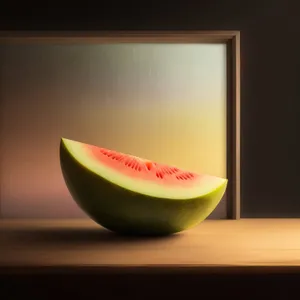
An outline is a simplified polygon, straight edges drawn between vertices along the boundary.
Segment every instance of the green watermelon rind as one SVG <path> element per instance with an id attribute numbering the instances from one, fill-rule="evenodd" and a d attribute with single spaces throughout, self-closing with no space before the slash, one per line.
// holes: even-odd
<path id="1" fill-rule="evenodd" d="M 219 185 L 206 194 L 202 193 L 199 197 L 176 199 L 155 197 L 132 191 L 127 188 L 126 189 L 98 175 L 89 169 L 72 154 L 63 139 L 61 139 L 60 146 L 60 163 L 63 176 L 67 187 L 74 200 L 85 213 L 98 224 L 109 230 L 123 234 L 146 235 L 164 235 L 173 234 L 194 227 L 208 217 L 220 202 L 227 188 L 227 179 L 222 180 Z"/>

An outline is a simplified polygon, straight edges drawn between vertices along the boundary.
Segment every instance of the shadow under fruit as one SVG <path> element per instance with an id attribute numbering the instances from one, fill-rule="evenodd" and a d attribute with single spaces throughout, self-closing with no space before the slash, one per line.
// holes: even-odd
<path id="1" fill-rule="evenodd" d="M 60 162 L 63 176 L 67 186 L 73 198 L 85 213 L 96 222 L 107 229 L 121 234 L 144 235 L 166 235 L 176 233 L 193 227 L 208 217 L 222 199 L 227 187 L 227 179 L 185 171 L 175 167 L 161 164 L 137 157 L 63 138 L 60 142 Z"/>

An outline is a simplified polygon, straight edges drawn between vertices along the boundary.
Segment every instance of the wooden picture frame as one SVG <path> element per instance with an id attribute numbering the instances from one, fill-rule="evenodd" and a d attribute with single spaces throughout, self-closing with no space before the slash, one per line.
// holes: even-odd
<path id="1" fill-rule="evenodd" d="M 0 32 L 0 44 L 13 43 L 23 43 L 26 39 L 26 43 L 35 42 L 51 43 L 55 42 L 64 43 L 85 43 L 88 38 L 89 43 L 112 43 L 116 42 L 120 43 L 124 42 L 155 43 L 226 43 L 227 51 L 227 170 L 228 186 L 226 194 L 227 200 L 227 219 L 240 219 L 240 31 L 163 31 L 151 32 L 145 31 L 119 32 L 115 31 L 101 32 L 33 32 L 35 31 L 19 32 L 11 31 L 9 32 Z M 0 200 L 0 218 L 1 216 L 1 198 Z M 0 135 L 0 148 L 2 139 Z"/>

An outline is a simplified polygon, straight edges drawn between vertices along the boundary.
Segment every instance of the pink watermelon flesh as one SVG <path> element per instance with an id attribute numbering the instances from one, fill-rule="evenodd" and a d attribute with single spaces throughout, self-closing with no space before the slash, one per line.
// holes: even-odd
<path id="1" fill-rule="evenodd" d="M 112 169 L 125 175 L 138 180 L 153 181 L 169 186 L 180 186 L 187 187 L 192 186 L 194 182 L 202 177 L 201 175 L 194 173 L 182 170 L 176 167 L 165 165 L 148 160 L 107 149 L 89 145 L 85 145 L 86 151 L 90 153 L 100 163 Z"/>
<path id="2" fill-rule="evenodd" d="M 216 207 L 225 192 L 227 185 L 227 180 L 219 177 L 191 172 L 138 157 L 99 147 L 62 138 L 60 145 L 60 159 L 63 176 L 71 194 L 80 207 L 95 221 L 106 228 L 117 232 L 139 234 L 168 234 L 178 232 L 194 226 L 206 218 Z"/>

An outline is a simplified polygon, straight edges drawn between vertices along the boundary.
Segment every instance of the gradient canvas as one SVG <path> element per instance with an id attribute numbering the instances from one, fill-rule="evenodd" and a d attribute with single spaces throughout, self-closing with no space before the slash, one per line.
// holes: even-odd
<path id="1" fill-rule="evenodd" d="M 0 49 L 1 67 L 1 166 L 1 212 L 3 217 L 30 217 L 53 218 L 86 217 L 71 198 L 62 177 L 59 162 L 59 138 L 64 137 L 88 143 L 161 162 L 197 172 L 226 177 L 226 44 L 90 44 L 86 44 L 28 44 L 2 45 Z M 211 217 L 226 218 L 226 201 L 224 198 Z"/>

